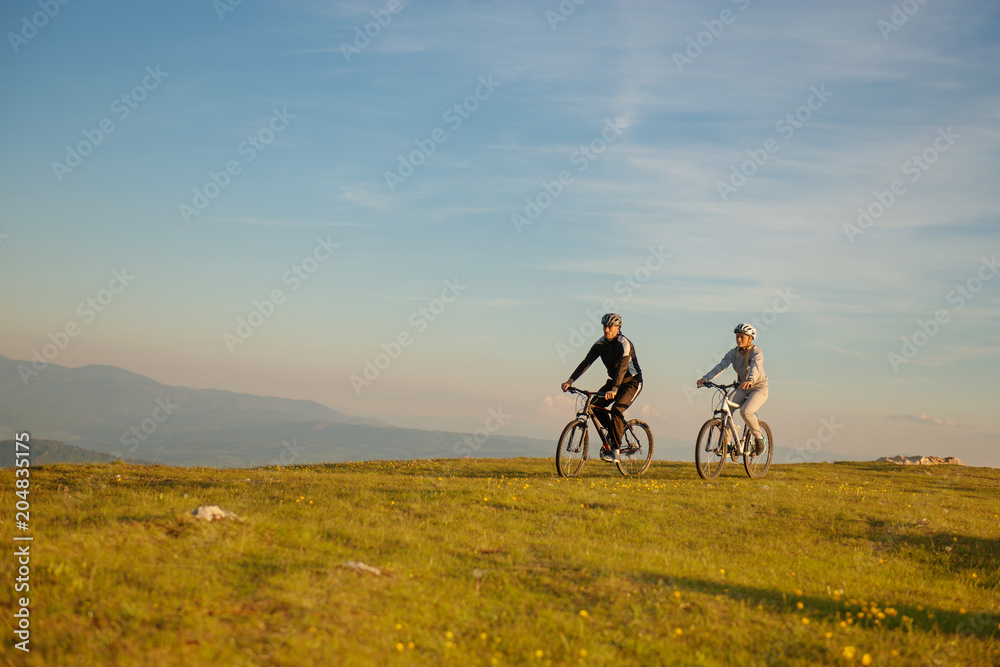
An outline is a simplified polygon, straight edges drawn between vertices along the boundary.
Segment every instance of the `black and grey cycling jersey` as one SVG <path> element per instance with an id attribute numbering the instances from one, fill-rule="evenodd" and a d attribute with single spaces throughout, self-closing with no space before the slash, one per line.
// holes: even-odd
<path id="1" fill-rule="evenodd" d="M 616 391 L 627 380 L 633 379 L 637 382 L 642 382 L 641 371 L 634 347 L 629 339 L 620 333 L 617 337 L 612 340 L 602 337 L 594 343 L 584 359 L 569 378 L 571 383 L 581 376 L 597 358 L 601 358 L 607 369 L 608 375 L 613 383 L 612 389 Z"/>

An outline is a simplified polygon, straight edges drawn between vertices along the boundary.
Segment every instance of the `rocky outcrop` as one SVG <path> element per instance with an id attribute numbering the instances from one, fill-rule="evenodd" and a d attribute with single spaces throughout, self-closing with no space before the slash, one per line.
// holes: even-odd
<path id="1" fill-rule="evenodd" d="M 908 456 L 898 455 L 894 457 L 883 457 L 876 460 L 880 462 L 894 463 L 904 465 L 935 465 L 942 464 L 965 465 L 956 457 L 949 457 L 943 458 L 932 456 Z"/>

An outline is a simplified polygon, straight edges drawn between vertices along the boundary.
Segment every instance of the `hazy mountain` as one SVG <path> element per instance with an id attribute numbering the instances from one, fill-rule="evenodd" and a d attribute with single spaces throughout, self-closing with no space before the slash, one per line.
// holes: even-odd
<path id="1" fill-rule="evenodd" d="M 347 415 L 312 401 L 265 397 L 218 390 L 169 386 L 113 366 L 97 365 L 71 368 L 50 364 L 25 383 L 17 371 L 20 364 L 30 369 L 29 363 L 0 356 L 0 435 L 28 431 L 34 439 L 53 439 L 120 458 L 172 464 L 236 466 L 275 463 L 308 463 L 395 458 L 453 457 L 468 454 L 479 457 L 540 456 L 554 453 L 554 442 L 494 435 L 477 447 L 463 441 L 469 434 L 396 428 L 374 420 Z"/>
<path id="2" fill-rule="evenodd" d="M 59 455 L 84 456 L 99 452 L 110 458 L 172 464 L 231 466 L 331 462 L 351 460 L 394 459 L 470 456 L 479 457 L 554 456 L 557 433 L 549 440 L 493 435 L 475 442 L 469 434 L 398 428 L 373 420 L 348 415 L 311 401 L 264 397 L 219 390 L 169 386 L 119 368 L 97 364 L 73 369 L 51 364 L 25 384 L 19 375 L 17 366 L 29 364 L 0 356 L 0 436 L 29 431 L 33 443 L 53 439 L 76 447 Z M 657 440 L 655 459 L 693 462 L 693 443 L 665 435 Z M 777 447 L 774 463 L 820 462 L 854 458 L 821 451 L 802 455 Z"/>
<path id="3" fill-rule="evenodd" d="M 17 458 L 15 451 L 29 452 L 30 467 L 45 464 L 70 463 L 100 463 L 109 462 L 115 460 L 112 456 L 62 443 L 54 440 L 37 440 L 33 438 L 27 444 L 29 449 L 16 449 L 16 443 L 14 439 L 0 441 L 0 468 L 10 468 L 15 467 Z"/>

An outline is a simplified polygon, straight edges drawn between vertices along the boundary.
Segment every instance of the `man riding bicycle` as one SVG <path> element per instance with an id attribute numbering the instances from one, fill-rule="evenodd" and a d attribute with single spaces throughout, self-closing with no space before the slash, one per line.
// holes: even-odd
<path id="1" fill-rule="evenodd" d="M 759 455 L 765 450 L 756 413 L 767 399 L 768 395 L 767 377 L 764 373 L 762 352 L 753 342 L 756 335 L 756 329 L 751 324 L 741 323 L 734 328 L 737 347 L 730 350 L 716 366 L 697 381 L 698 388 L 731 365 L 736 372 L 740 384 L 729 400 L 740 405 L 740 412 L 745 422 L 750 429 L 755 442 L 755 455 Z M 723 433 L 723 439 L 728 438 L 728 433 Z"/>
<path id="2" fill-rule="evenodd" d="M 623 415 L 642 389 L 642 375 L 633 345 L 620 331 L 622 320 L 618 314 L 606 313 L 601 320 L 605 334 L 595 342 L 583 360 L 561 387 L 564 392 L 581 376 L 597 358 L 601 358 L 607 370 L 609 379 L 597 393 L 604 396 L 593 403 L 597 407 L 607 407 L 613 403 L 609 414 L 599 411 L 595 415 L 608 432 L 609 451 L 602 447 L 599 458 L 612 463 L 620 460 L 619 450 L 625 423 Z"/>

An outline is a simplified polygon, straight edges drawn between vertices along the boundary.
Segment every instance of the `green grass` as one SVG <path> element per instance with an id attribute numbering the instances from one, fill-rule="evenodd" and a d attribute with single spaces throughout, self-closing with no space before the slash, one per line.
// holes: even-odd
<path id="1" fill-rule="evenodd" d="M 1000 665 L 1000 470 L 951 466 L 923 468 L 870 463 L 775 466 L 764 480 L 750 481 L 733 465 L 711 484 L 698 479 L 692 464 L 656 462 L 643 478 L 622 479 L 613 466 L 590 461 L 576 480 L 558 479 L 550 459 L 373 462 L 246 470 L 105 464 L 44 466 L 31 469 L 32 570 L 31 575 L 32 653 L 26 656 L 12 647 L 13 576 L 0 594 L 5 665 L 366 665 L 370 664 L 797 665 Z M 203 503 L 235 512 L 241 521 L 195 522 L 189 512 Z M 14 535 L 12 484 L 5 485 L 7 539 Z M 382 569 L 381 577 L 344 566 L 356 560 Z M 0 558 L 5 574 L 16 570 L 12 546 Z"/>

